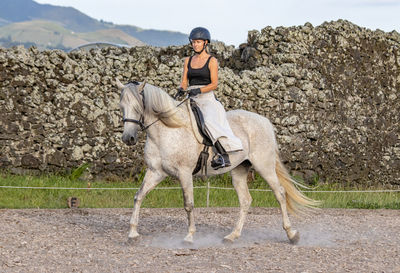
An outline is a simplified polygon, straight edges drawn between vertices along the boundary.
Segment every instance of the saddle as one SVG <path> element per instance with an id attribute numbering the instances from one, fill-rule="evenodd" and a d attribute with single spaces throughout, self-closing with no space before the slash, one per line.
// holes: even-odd
<path id="1" fill-rule="evenodd" d="M 191 174 L 197 174 L 201 170 L 203 175 L 207 175 L 207 162 L 209 155 L 208 151 L 210 146 L 213 146 L 213 143 L 205 128 L 204 118 L 202 113 L 199 107 L 194 100 L 190 99 L 190 108 L 189 112 L 193 113 L 193 117 L 191 114 L 192 127 L 198 142 L 204 144 L 204 147 L 199 156 L 196 166 Z M 198 131 L 194 128 L 193 119 L 196 121 Z"/>

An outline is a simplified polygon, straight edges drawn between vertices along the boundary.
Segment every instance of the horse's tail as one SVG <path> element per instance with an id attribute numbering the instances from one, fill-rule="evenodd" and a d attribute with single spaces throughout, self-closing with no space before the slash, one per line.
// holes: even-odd
<path id="1" fill-rule="evenodd" d="M 304 195 L 296 186 L 307 188 L 303 185 L 291 178 L 287 170 L 282 163 L 280 159 L 278 150 L 276 150 L 276 171 L 280 184 L 284 187 L 286 194 L 286 202 L 289 213 L 290 212 L 293 214 L 299 214 L 307 212 L 311 208 L 315 208 L 321 204 L 321 202 L 310 198 Z"/>

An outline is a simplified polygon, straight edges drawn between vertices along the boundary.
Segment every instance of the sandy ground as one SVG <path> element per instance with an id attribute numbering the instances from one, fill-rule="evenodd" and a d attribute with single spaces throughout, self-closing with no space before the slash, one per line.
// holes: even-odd
<path id="1" fill-rule="evenodd" d="M 238 212 L 238 208 L 199 208 L 195 211 L 197 227 L 194 244 L 188 246 L 182 242 L 187 230 L 186 214 L 183 209 L 142 209 L 139 231 L 143 236 L 134 242 L 127 241 L 131 209 L 81 209 L 49 210 L 0 210 L 0 272 L 400 272 L 400 210 L 358 210 L 324 209 L 304 219 L 291 218 L 294 226 L 300 231 L 301 239 L 298 245 L 290 245 L 282 228 L 280 211 L 274 208 L 252 208 L 240 239 L 232 244 L 224 244 L 221 238 L 229 233 L 235 222 Z"/>

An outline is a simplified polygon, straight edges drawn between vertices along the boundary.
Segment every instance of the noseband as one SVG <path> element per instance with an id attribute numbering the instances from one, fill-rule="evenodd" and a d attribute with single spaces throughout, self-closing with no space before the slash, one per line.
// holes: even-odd
<path id="1" fill-rule="evenodd" d="M 141 115 L 139 120 L 133 119 L 123 118 L 123 122 L 126 123 L 124 122 L 129 122 L 134 123 L 139 125 L 142 131 L 144 131 L 150 126 L 145 126 L 144 123 L 144 117 L 145 116 Z"/>

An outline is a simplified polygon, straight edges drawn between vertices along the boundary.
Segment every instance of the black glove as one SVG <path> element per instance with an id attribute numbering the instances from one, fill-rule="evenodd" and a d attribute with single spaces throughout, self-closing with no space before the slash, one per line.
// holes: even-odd
<path id="1" fill-rule="evenodd" d="M 193 97 L 199 94 L 201 94 L 201 92 L 200 88 L 196 88 L 189 90 L 189 97 Z"/>
<path id="2" fill-rule="evenodd" d="M 185 93 L 184 89 L 181 87 L 179 88 L 178 89 L 178 90 L 174 97 L 174 99 L 178 98 L 184 95 Z"/>

